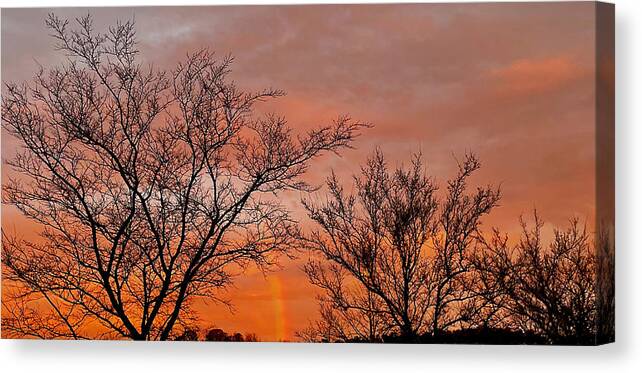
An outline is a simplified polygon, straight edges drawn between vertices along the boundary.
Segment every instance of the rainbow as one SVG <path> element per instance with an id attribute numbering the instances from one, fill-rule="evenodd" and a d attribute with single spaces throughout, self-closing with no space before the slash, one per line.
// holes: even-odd
<path id="1" fill-rule="evenodd" d="M 274 315 L 274 333 L 276 341 L 284 341 L 286 338 L 286 323 L 285 308 L 283 300 L 283 290 L 282 281 L 279 276 L 272 276 L 268 279 L 271 296 Z"/>

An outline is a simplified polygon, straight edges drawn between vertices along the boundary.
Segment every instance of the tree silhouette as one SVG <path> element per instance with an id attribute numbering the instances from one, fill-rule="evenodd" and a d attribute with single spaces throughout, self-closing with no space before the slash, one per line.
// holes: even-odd
<path id="1" fill-rule="evenodd" d="M 482 166 L 474 155 L 467 155 L 465 161 L 459 165 L 456 177 L 448 181 L 446 196 L 442 203 L 441 212 L 438 218 L 438 230 L 432 241 L 435 255 L 432 260 L 428 283 L 433 304 L 431 332 L 433 336 L 437 336 L 443 331 L 456 325 L 462 326 L 477 317 L 480 311 L 478 306 L 474 275 L 475 270 L 473 260 L 475 252 L 479 249 L 478 245 L 483 237 L 480 231 L 481 218 L 498 205 L 501 195 L 499 188 L 490 186 L 478 187 L 473 193 L 467 192 L 469 177 Z"/>
<path id="2" fill-rule="evenodd" d="M 207 330 L 204 334 L 200 332 L 198 328 L 185 328 L 182 333 L 176 336 L 173 340 L 176 341 L 197 341 L 220 342 L 258 342 L 259 340 L 255 333 L 251 333 L 245 334 L 245 336 L 238 332 L 230 334 L 219 328 L 214 328 Z"/>
<path id="3" fill-rule="evenodd" d="M 479 267 L 481 271 L 485 273 L 482 277 L 493 295 L 492 303 L 503 312 L 503 322 L 506 327 L 533 331 L 545 337 L 549 343 L 560 344 L 595 344 L 596 332 L 596 255 L 585 227 L 581 227 L 577 219 L 572 219 L 567 230 L 555 229 L 553 239 L 548 247 L 543 243 L 541 231 L 544 224 L 535 211 L 533 227 L 529 227 L 524 220 L 520 219 L 522 226 L 522 237 L 516 245 L 509 245 L 507 236 L 496 231 L 482 254 L 484 258 Z"/>
<path id="4" fill-rule="evenodd" d="M 334 172 L 327 181 L 329 194 L 325 202 L 317 203 L 307 200 L 303 201 L 311 219 L 320 227 L 305 238 L 307 246 L 332 264 L 328 265 L 319 260 L 312 260 L 304 268 L 311 282 L 323 290 L 322 303 L 331 306 L 332 310 L 322 307 L 322 322 L 312 327 L 321 335 L 332 321 L 340 320 L 339 325 L 349 324 L 354 333 L 356 324 L 361 335 L 374 323 L 366 318 L 377 316 L 376 322 L 386 321 L 387 327 L 377 329 L 379 333 L 391 330 L 407 341 L 414 341 L 422 333 L 428 332 L 436 334 L 462 321 L 464 314 L 458 311 L 475 297 L 466 274 L 473 270 L 470 252 L 478 241 L 481 218 L 496 206 L 500 198 L 499 190 L 490 186 L 482 187 L 471 193 L 467 191 L 467 179 L 481 166 L 475 156 L 469 154 L 459 166 L 457 175 L 448 182 L 444 199 L 438 198 L 436 182 L 425 173 L 420 155 L 415 156 L 409 168 L 399 167 L 390 173 L 380 150 L 376 152 L 355 178 L 356 195 L 345 192 Z M 361 323 L 355 322 L 361 316 Z"/>
<path id="5" fill-rule="evenodd" d="M 615 248 L 613 231 L 606 228 L 604 223 L 598 229 L 595 251 L 596 255 L 596 270 L 597 322 L 597 343 L 610 343 L 615 341 Z"/>
<path id="6" fill-rule="evenodd" d="M 190 300 L 199 296 L 222 301 L 216 290 L 226 286 L 250 263 L 269 269 L 279 253 L 286 253 L 296 242 L 299 228 L 274 195 L 283 190 L 309 190 L 300 177 L 307 171 L 310 161 L 321 153 L 348 147 L 362 125 L 342 116 L 334 124 L 294 135 L 284 119 L 278 116 L 254 117 L 254 104 L 284 94 L 274 88 L 258 92 L 244 92 L 228 79 L 233 58 L 216 59 L 207 49 L 191 54 L 172 71 L 162 71 L 140 63 L 133 22 L 117 23 L 105 33 L 95 32 L 90 15 L 76 20 L 78 28 L 70 29 L 69 22 L 50 15 L 46 23 L 57 42 L 56 48 L 69 58 L 62 66 L 39 71 L 32 85 L 6 83 L 2 106 L 4 129 L 18 140 L 23 150 L 7 162 L 16 173 L 4 187 L 4 201 L 43 227 L 39 240 L 3 234 L 4 334 L 45 338 L 77 338 L 98 337 L 164 340 L 176 335 L 175 326 L 188 324 Z"/>
<path id="7" fill-rule="evenodd" d="M 177 341 L 197 341 L 199 340 L 198 335 L 198 331 L 194 329 L 190 329 L 188 328 L 183 330 L 182 334 L 176 336 L 174 340 Z"/>

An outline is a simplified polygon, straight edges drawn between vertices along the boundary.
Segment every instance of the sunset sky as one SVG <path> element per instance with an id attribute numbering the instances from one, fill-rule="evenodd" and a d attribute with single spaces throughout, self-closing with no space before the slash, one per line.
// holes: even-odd
<path id="1" fill-rule="evenodd" d="M 315 160 L 307 180 L 319 186 L 332 169 L 347 183 L 375 147 L 380 147 L 391 165 L 407 162 L 412 152 L 421 151 L 430 172 L 441 186 L 455 172 L 456 158 L 471 150 L 479 156 L 483 167 L 473 181 L 483 184 L 501 184 L 503 195 L 501 205 L 484 222 L 486 227 L 495 226 L 511 234 L 518 230 L 518 217 L 536 207 L 550 227 L 563 225 L 572 215 L 582 218 L 591 226 L 595 205 L 594 157 L 595 45 L 595 4 L 579 3 L 286 6 L 178 7 L 2 10 L 2 81 L 21 81 L 31 78 L 39 63 L 46 67 L 63 61 L 65 57 L 54 51 L 43 20 L 51 10 L 61 17 L 76 17 L 90 12 L 95 18 L 97 31 L 118 20 L 135 19 L 142 59 L 170 70 L 188 52 L 204 47 L 235 57 L 232 76 L 240 87 L 253 90 L 271 87 L 286 90 L 287 96 L 259 106 L 260 111 L 284 114 L 292 128 L 301 129 L 328 123 L 341 114 L 375 125 L 359 137 L 353 150 L 342 151 L 342 157 L 327 155 Z M 263 340 L 294 339 L 294 332 L 317 317 L 316 292 L 300 269 L 308 254 L 301 254 L 299 260 L 282 260 L 282 267 L 267 276 L 253 269 L 238 279 L 229 294 L 235 308 L 233 314 L 221 306 L 199 302 L 197 306 L 204 327 L 217 326 L 227 331 L 254 332 Z M 11 208 L 3 205 L 2 226 L 28 237 L 38 231 Z M 307 229 L 310 225 L 300 207 L 300 193 L 290 193 L 283 200 Z M 13 140 L 2 134 L 2 159 L 10 158 L 17 150 Z M 5 166 L 2 171 L 3 181 L 10 171 Z"/>

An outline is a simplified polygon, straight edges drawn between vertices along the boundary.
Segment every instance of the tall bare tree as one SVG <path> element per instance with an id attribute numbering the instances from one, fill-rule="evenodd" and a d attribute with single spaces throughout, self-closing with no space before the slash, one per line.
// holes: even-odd
<path id="1" fill-rule="evenodd" d="M 356 302 L 349 287 L 355 282 L 377 300 L 375 310 L 365 309 L 366 314 L 385 314 L 392 330 L 406 340 L 415 340 L 420 333 L 431 332 L 435 334 L 462 321 L 456 310 L 474 297 L 466 280 L 466 274 L 474 268 L 470 263 L 470 251 L 478 240 L 481 218 L 496 206 L 500 197 L 500 190 L 490 187 L 481 187 L 471 194 L 467 190 L 467 180 L 480 166 L 478 160 L 469 154 L 459 166 L 457 175 L 449 181 L 444 199 L 439 199 L 436 183 L 426 174 L 420 156 L 415 156 L 409 168 L 399 167 L 392 172 L 388 170 L 382 153 L 378 150 L 362 169 L 360 177 L 355 177 L 356 195 L 346 193 L 334 174 L 328 180 L 329 195 L 324 203 L 304 202 L 310 217 L 320 227 L 306 238 L 310 248 L 334 264 L 330 267 L 319 261 L 310 261 L 305 268 L 311 282 L 322 289 L 337 310 L 364 310 L 363 302 Z M 345 274 L 352 281 L 343 281 Z"/>
<path id="2" fill-rule="evenodd" d="M 26 238 L 3 233 L 3 326 L 5 335 L 27 335 L 44 338 L 75 338 L 98 337 L 164 340 L 175 334 L 174 327 L 190 320 L 189 303 L 195 297 L 220 298 L 217 290 L 231 283 L 233 276 L 251 263 L 268 269 L 279 253 L 289 252 L 299 231 L 285 208 L 273 196 L 283 190 L 308 190 L 301 178 L 312 159 L 325 151 L 335 152 L 350 145 L 362 125 L 342 116 L 334 124 L 296 136 L 280 116 L 254 117 L 254 104 L 284 94 L 274 88 L 258 92 L 244 92 L 228 79 L 232 58 L 217 59 L 207 49 L 189 55 L 172 71 L 161 71 L 140 63 L 133 22 L 118 23 L 105 33 L 95 32 L 90 15 L 76 20 L 77 28 L 71 28 L 68 21 L 50 15 L 46 23 L 57 42 L 56 48 L 68 56 L 67 64 L 39 72 L 32 85 L 8 83 L 4 88 L 2 109 L 4 131 L 18 139 L 23 150 L 8 162 L 15 176 L 3 186 L 4 201 L 43 227 L 39 238 Z"/>

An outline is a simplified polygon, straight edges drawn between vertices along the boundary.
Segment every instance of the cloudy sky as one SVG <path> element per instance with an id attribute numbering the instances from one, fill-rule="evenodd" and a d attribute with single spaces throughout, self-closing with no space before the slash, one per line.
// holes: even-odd
<path id="1" fill-rule="evenodd" d="M 61 17 L 75 17 L 91 12 L 100 31 L 119 19 L 135 19 L 143 59 L 163 68 L 171 68 L 189 52 L 204 47 L 236 57 L 232 76 L 240 86 L 251 90 L 272 87 L 287 90 L 288 96 L 261 106 L 260 111 L 282 113 L 295 129 L 324 124 L 343 114 L 375 125 L 356 141 L 356 149 L 344 152 L 342 157 L 328 156 L 318 159 L 308 180 L 319 185 L 333 168 L 346 180 L 378 145 L 393 165 L 408 159 L 411 153 L 421 150 L 430 171 L 441 184 L 455 172 L 456 158 L 471 150 L 480 157 L 483 167 L 474 182 L 501 184 L 503 192 L 501 206 L 484 223 L 511 232 L 517 231 L 517 217 L 536 207 L 550 226 L 563 224 L 573 215 L 591 222 L 594 212 L 594 53 L 594 3 L 510 3 L 506 4 L 434 4 L 430 5 L 179 7 L 2 10 L 2 81 L 21 81 L 31 78 L 39 63 L 46 66 L 61 62 L 64 57 L 54 51 L 43 20 L 51 10 Z M 308 285 L 300 268 L 304 258 L 283 262 L 283 269 L 266 277 L 254 270 L 238 281 L 231 294 L 235 307 L 234 313 L 216 305 L 198 304 L 205 326 L 215 325 L 229 331 L 256 332 L 262 340 L 292 339 L 294 332 L 316 317 L 315 290 Z M 5 206 L 2 217 L 3 223 L 28 236 L 37 230 Z M 291 195 L 285 202 L 306 225 L 298 200 L 300 195 Z M 15 153 L 15 142 L 3 135 L 2 154 L 3 160 Z M 3 178 L 11 171 L 3 168 Z"/>

